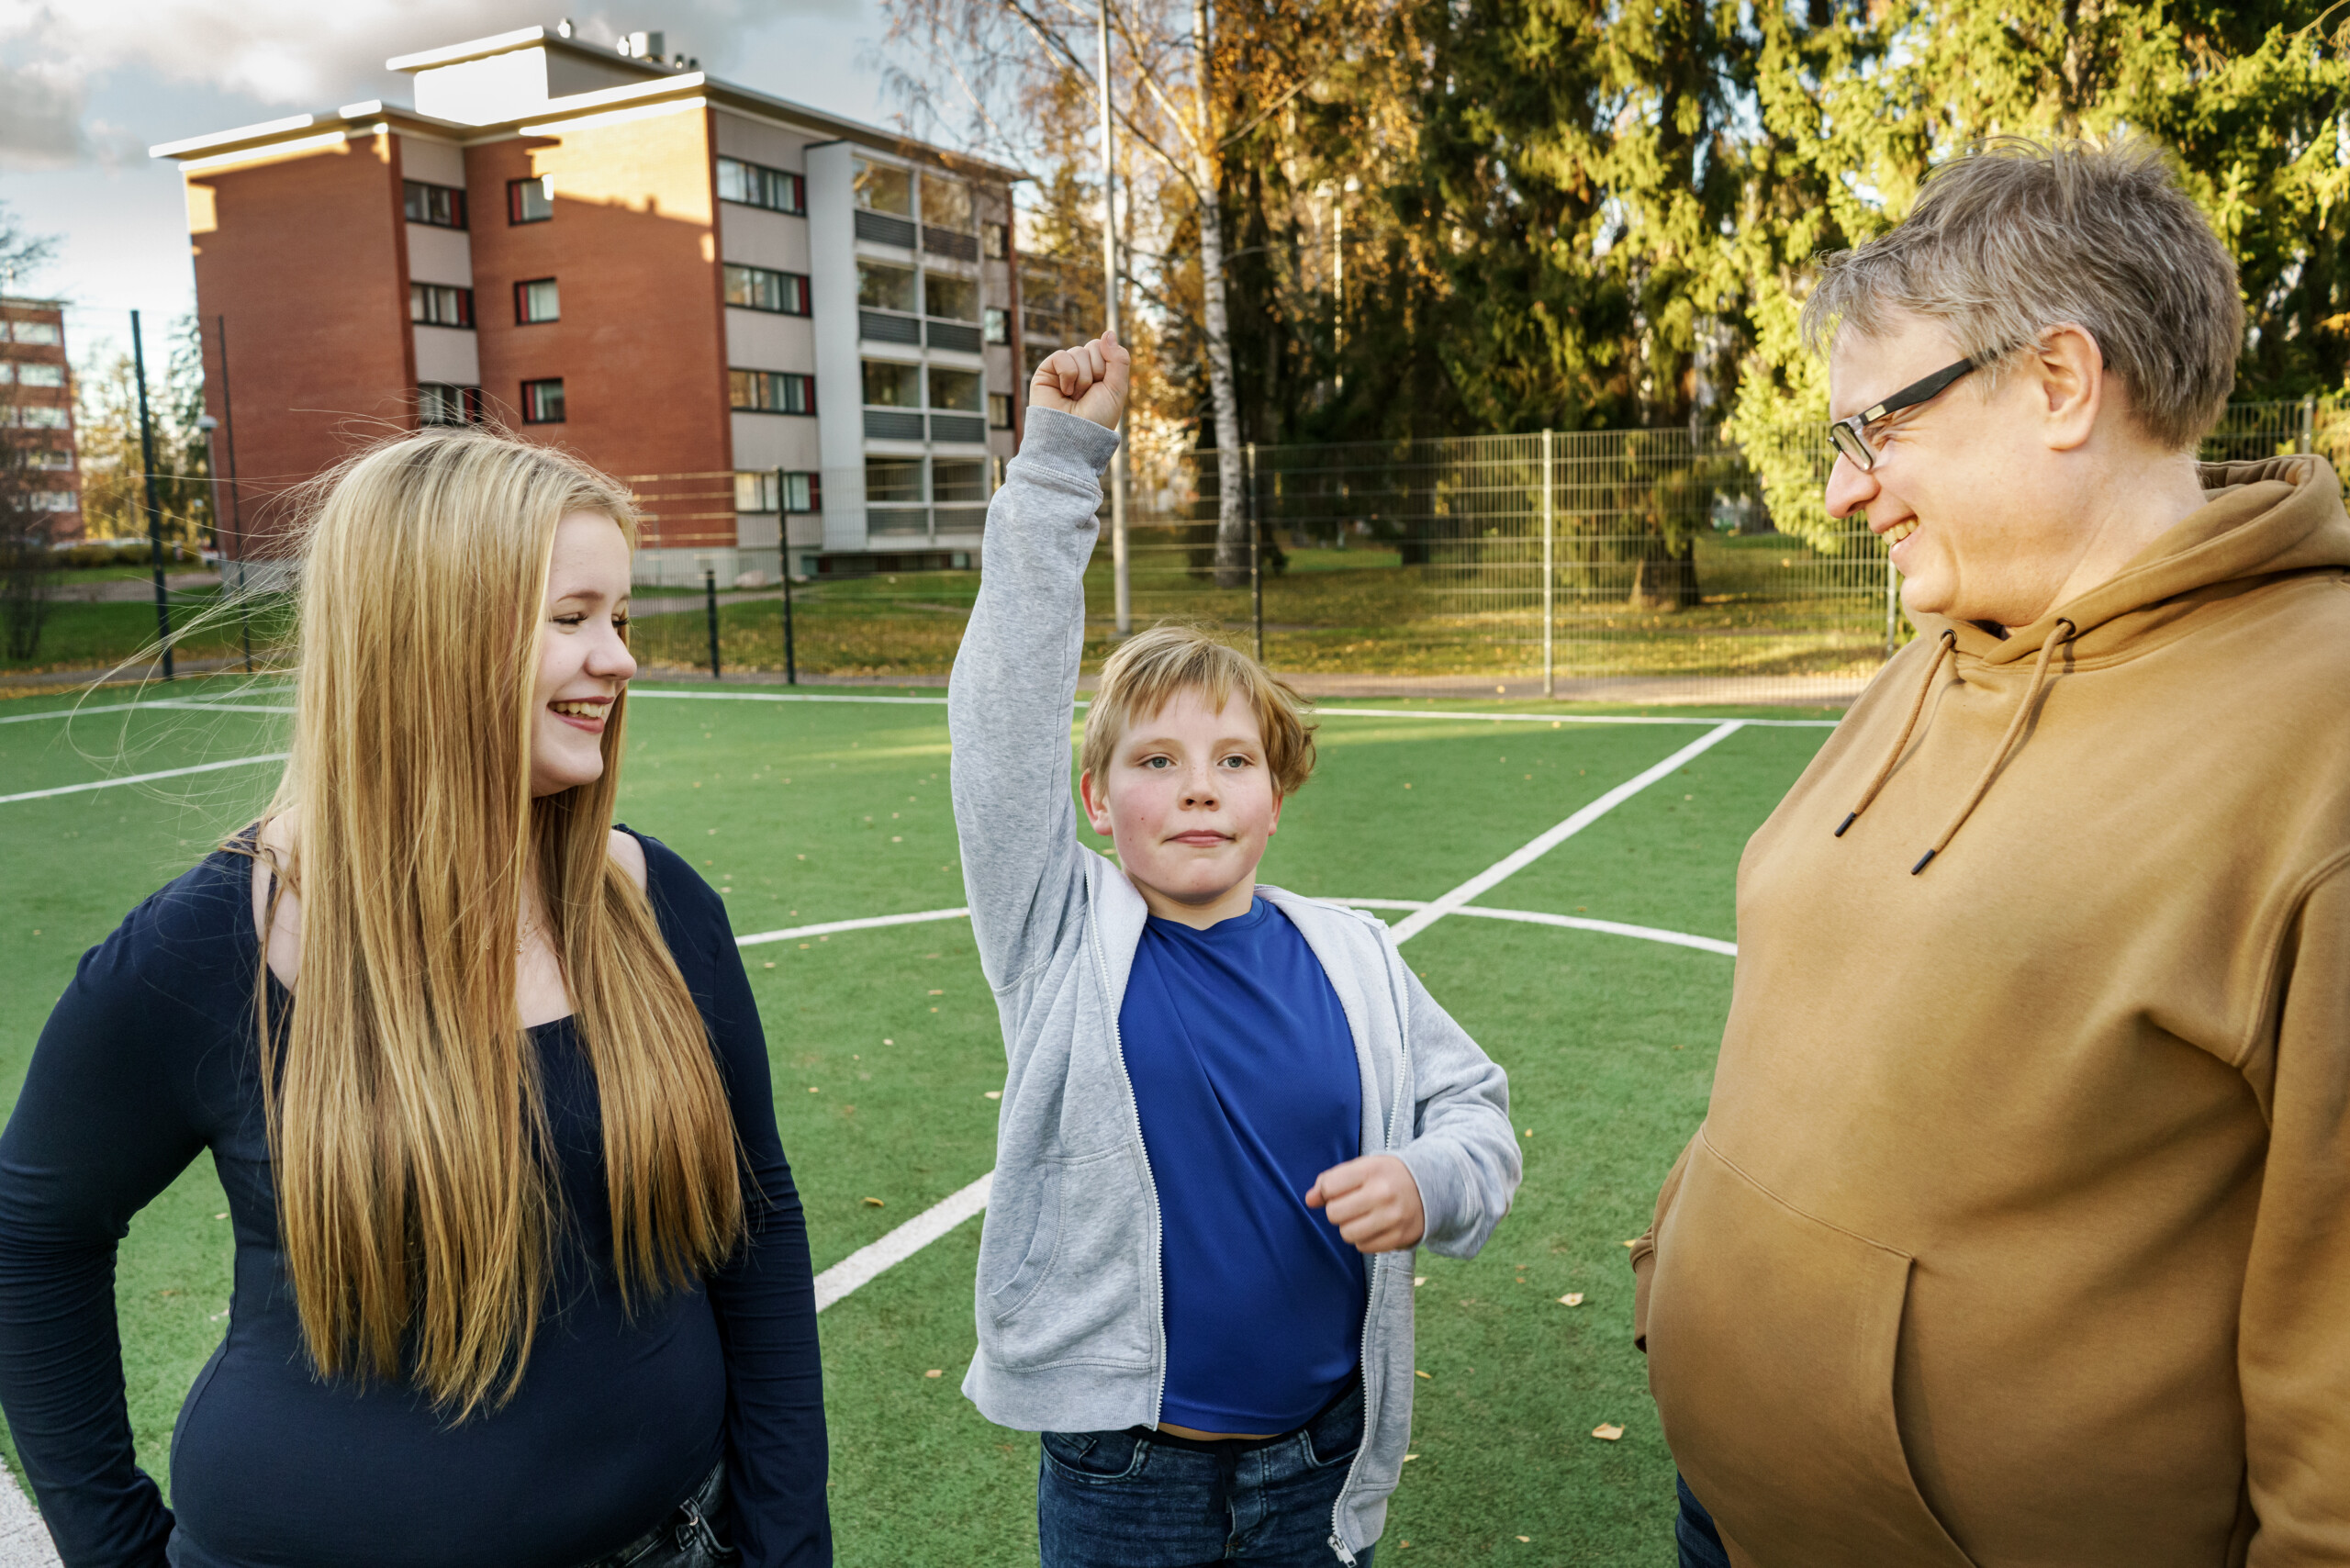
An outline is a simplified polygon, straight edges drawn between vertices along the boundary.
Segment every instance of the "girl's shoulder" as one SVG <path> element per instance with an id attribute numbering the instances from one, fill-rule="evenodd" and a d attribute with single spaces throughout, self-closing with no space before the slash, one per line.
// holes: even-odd
<path id="1" fill-rule="evenodd" d="M 215 851 L 137 905 L 107 937 L 83 955 L 72 990 L 83 1002 L 151 1023 L 163 1014 L 194 1014 L 219 1023 L 240 1023 L 251 1011 L 260 954 L 252 911 L 252 858 L 225 846 Z"/>
<path id="2" fill-rule="evenodd" d="M 697 946 L 718 935 L 731 939 L 731 925 L 720 895 L 687 859 L 659 839 L 616 822 L 613 831 L 616 839 L 632 840 L 642 857 L 644 891 L 674 950 L 683 939 Z M 627 867 L 626 851 L 616 846 L 614 857 Z"/>

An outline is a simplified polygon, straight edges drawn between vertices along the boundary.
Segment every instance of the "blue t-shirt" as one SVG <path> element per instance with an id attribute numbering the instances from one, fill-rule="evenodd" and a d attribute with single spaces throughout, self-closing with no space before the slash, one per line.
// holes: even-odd
<path id="1" fill-rule="evenodd" d="M 1119 1017 L 1123 1047 L 1160 1206 L 1167 1370 L 1159 1419 L 1211 1432 L 1280 1433 L 1300 1427 L 1339 1392 L 1358 1367 L 1368 1287 L 1365 1260 L 1304 1197 L 1322 1171 L 1361 1154 L 1361 1087 L 1351 1032 L 1329 979 L 1301 933 L 1283 913 L 1259 897 L 1247 913 L 1201 930 L 1153 916 L 1146 923 Z"/>

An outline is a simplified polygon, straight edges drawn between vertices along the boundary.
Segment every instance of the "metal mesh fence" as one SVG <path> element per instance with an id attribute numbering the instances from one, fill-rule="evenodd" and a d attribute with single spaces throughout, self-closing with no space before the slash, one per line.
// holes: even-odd
<path id="1" fill-rule="evenodd" d="M 1882 543 L 1863 527 L 1829 524 L 1815 506 L 1799 532 L 1775 529 L 1751 455 L 1709 425 L 1683 428 L 1250 449 L 1233 457 L 1243 526 L 1220 546 L 1217 523 L 1224 465 L 1216 453 L 1140 453 L 1128 474 L 1130 627 L 1176 621 L 1216 629 L 1313 691 L 1476 693 L 1635 702 L 1846 702 L 1909 633 Z M 819 676 L 936 678 L 948 668 L 978 583 L 975 571 L 879 571 L 799 589 L 796 667 Z M 2315 400 L 2234 405 L 2203 447 L 2206 460 L 2244 460 L 2306 451 L 2350 459 L 2350 407 Z M 785 645 L 779 606 L 747 601 L 722 607 L 728 668 L 781 670 Z M 1115 577 L 1107 527 L 1087 575 L 1089 670 L 1116 640 Z M 703 615 L 647 615 L 643 648 L 657 663 L 706 664 Z M 1831 453 L 1817 426 L 1784 431 L 1771 465 L 1825 485 Z M 695 514 L 718 498 L 679 476 L 677 484 L 643 486 L 656 512 Z"/>

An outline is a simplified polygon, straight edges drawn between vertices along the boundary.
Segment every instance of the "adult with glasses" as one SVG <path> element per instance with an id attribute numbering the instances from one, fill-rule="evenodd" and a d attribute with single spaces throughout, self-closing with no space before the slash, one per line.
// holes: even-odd
<path id="1" fill-rule="evenodd" d="M 2195 452 L 2231 393 L 2244 325 L 2233 264 L 2151 147 L 2000 140 L 1944 164 L 1890 234 L 1826 260 L 1803 324 L 1829 359 L 1836 459 L 1827 505 L 1886 538 L 1918 636 L 1885 667 L 1747 849 L 1739 875 L 1739 971 L 1707 1116 L 1663 1184 L 1653 1227 L 1632 1253 L 1651 1384 L 1682 1478 L 1681 1562 L 1748 1568 L 2123 1568 L 2350 1563 L 2350 522 L 2334 470 L 2311 454 L 2199 466 Z"/>

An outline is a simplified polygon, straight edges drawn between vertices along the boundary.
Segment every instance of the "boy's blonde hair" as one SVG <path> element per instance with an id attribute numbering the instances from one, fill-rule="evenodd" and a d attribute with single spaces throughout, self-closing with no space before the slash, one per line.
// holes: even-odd
<path id="1" fill-rule="evenodd" d="M 1155 717 L 1179 692 L 1198 691 L 1211 707 L 1220 710 L 1237 691 L 1244 695 L 1257 718 L 1260 740 L 1278 795 L 1286 797 L 1307 782 L 1316 759 L 1312 725 L 1304 718 L 1304 700 L 1254 659 L 1188 626 L 1158 626 L 1135 635 L 1113 651 L 1106 661 L 1087 716 L 1080 753 L 1082 769 L 1100 778 L 1123 735 L 1134 722 Z"/>

